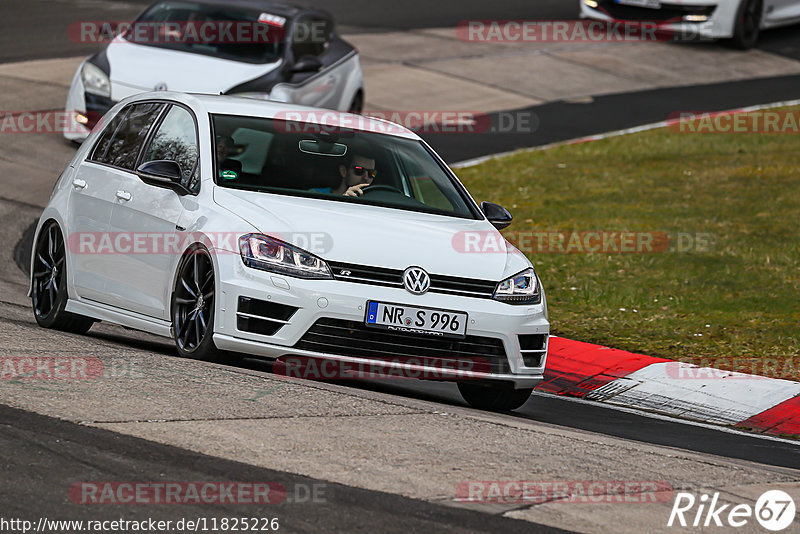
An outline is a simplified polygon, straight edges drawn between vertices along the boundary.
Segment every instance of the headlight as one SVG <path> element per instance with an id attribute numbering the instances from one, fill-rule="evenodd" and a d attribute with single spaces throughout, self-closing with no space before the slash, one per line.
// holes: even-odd
<path id="1" fill-rule="evenodd" d="M 89 93 L 110 98 L 111 94 L 110 81 L 108 75 L 95 65 L 87 61 L 83 64 L 81 76 L 85 91 Z"/>
<path id="2" fill-rule="evenodd" d="M 499 283 L 494 294 L 494 299 L 511 304 L 537 304 L 541 302 L 541 291 L 538 279 L 533 269 L 530 268 Z"/>
<path id="3" fill-rule="evenodd" d="M 239 238 L 240 253 L 243 261 L 248 267 L 307 279 L 332 279 L 332 273 L 327 263 L 317 256 L 284 242 L 268 236 L 257 234 L 249 234 Z"/>

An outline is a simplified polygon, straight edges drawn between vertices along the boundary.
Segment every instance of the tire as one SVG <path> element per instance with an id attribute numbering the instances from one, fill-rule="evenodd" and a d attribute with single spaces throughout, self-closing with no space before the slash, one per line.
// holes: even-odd
<path id="1" fill-rule="evenodd" d="M 743 0 L 736 14 L 733 37 L 730 39 L 729 44 L 736 49 L 747 50 L 755 46 L 758 40 L 760 33 L 760 27 L 763 15 L 763 0 Z"/>
<path id="2" fill-rule="evenodd" d="M 360 89 L 354 96 L 353 100 L 350 105 L 348 112 L 356 114 L 362 113 L 364 105 L 364 94 Z"/>
<path id="3" fill-rule="evenodd" d="M 179 266 L 176 284 L 171 301 L 173 336 L 178 353 L 182 357 L 211 362 L 223 362 L 225 353 L 216 348 L 213 339 L 215 282 L 213 264 L 208 250 L 201 245 L 197 244 L 187 251 Z"/>
<path id="4" fill-rule="evenodd" d="M 533 388 L 518 389 L 514 389 L 512 384 L 499 383 L 489 385 L 465 382 L 459 382 L 458 387 L 462 396 L 467 403 L 474 408 L 483 410 L 494 411 L 509 411 L 514 410 L 522 406 L 530 398 Z"/>
<path id="5" fill-rule="evenodd" d="M 32 285 L 31 298 L 34 315 L 38 325 L 45 328 L 80 334 L 85 334 L 96 320 L 64 311 L 69 297 L 66 285 L 66 250 L 63 235 L 58 224 L 53 220 L 42 227 L 34 247 L 35 254 L 32 263 Z"/>

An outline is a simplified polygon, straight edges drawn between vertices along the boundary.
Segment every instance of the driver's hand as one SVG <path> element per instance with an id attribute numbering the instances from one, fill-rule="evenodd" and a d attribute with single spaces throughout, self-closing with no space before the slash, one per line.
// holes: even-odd
<path id="1" fill-rule="evenodd" d="M 366 187 L 370 184 L 358 184 L 347 189 L 347 190 L 344 194 L 345 196 L 356 197 L 356 198 L 364 194 L 362 188 Z"/>

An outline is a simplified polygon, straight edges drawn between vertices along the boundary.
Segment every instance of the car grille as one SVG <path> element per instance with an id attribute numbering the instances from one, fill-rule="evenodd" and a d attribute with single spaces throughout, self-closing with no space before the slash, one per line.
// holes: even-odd
<path id="1" fill-rule="evenodd" d="M 661 9 L 653 9 L 626 5 L 617 3 L 613 0 L 599 0 L 599 8 L 613 18 L 617 20 L 646 21 L 658 21 L 679 20 L 688 15 L 702 15 L 711 16 L 715 9 L 715 6 L 685 6 L 666 4 L 662 4 Z"/>
<path id="2" fill-rule="evenodd" d="M 336 280 L 391 287 L 403 288 L 403 270 L 399 270 L 343 263 L 331 262 L 329 264 Z M 498 282 L 430 274 L 431 284 L 429 292 L 462 296 L 492 299 Z"/>
<path id="3" fill-rule="evenodd" d="M 237 330 L 269 336 L 275 335 L 289 320 L 294 314 L 298 308 L 241 296 L 238 301 L 237 316 Z"/>
<path id="4" fill-rule="evenodd" d="M 328 318 L 320 318 L 293 347 L 297 349 L 358 358 L 408 363 L 412 360 L 443 368 L 508 374 L 510 370 L 502 340 L 494 338 L 478 336 L 467 336 L 463 339 L 457 339 L 402 333 L 368 327 L 359 322 Z"/>

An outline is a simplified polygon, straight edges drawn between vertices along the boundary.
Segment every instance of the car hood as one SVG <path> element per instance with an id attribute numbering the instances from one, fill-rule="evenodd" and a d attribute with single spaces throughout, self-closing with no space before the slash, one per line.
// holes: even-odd
<path id="1" fill-rule="evenodd" d="M 280 61 L 264 64 L 252 64 L 197 54 L 131 43 L 117 37 L 108 47 L 106 51 L 111 71 L 112 99 L 119 100 L 146 91 L 152 91 L 158 86 L 165 85 L 168 90 L 184 92 L 219 94 L 245 82 L 267 74 L 280 66 Z"/>
<path id="2" fill-rule="evenodd" d="M 488 221 L 463 219 L 366 205 L 354 205 L 331 201 L 252 192 L 216 187 L 214 197 L 216 203 L 240 217 L 263 233 L 275 237 L 316 254 L 329 261 L 397 269 L 418 266 L 433 274 L 499 281 L 530 267 L 530 261 L 510 245 L 506 243 L 507 250 L 497 250 L 493 246 L 480 252 L 465 252 L 459 244 L 459 237 L 465 232 L 475 233 L 485 239 L 488 235 L 505 244 L 501 236 Z"/>

